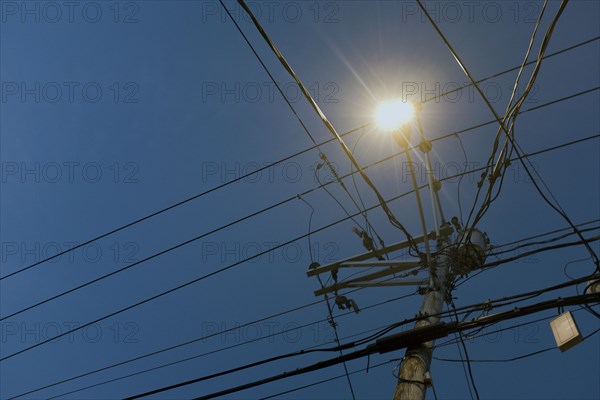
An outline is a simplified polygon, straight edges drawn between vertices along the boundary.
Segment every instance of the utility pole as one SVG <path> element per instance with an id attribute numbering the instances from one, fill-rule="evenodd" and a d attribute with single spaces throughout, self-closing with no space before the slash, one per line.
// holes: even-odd
<path id="1" fill-rule="evenodd" d="M 423 295 L 423 300 L 414 329 L 418 332 L 427 332 L 427 328 L 440 323 L 440 316 L 447 298 L 448 284 L 452 275 L 465 275 L 483 265 L 488 240 L 486 235 L 475 228 L 470 229 L 464 244 L 460 243 L 463 239 L 452 242 L 451 236 L 453 232 L 452 225 L 457 230 L 458 237 L 463 238 L 465 233 L 456 217 L 452 218 L 452 224 L 445 221 L 438 192 L 442 184 L 435 178 L 429 154 L 432 148 L 431 142 L 426 139 L 419 116 L 421 104 L 408 105 L 403 102 L 395 101 L 384 105 L 377 113 L 377 118 L 384 129 L 389 130 L 397 144 L 404 149 L 417 203 L 422 232 L 421 236 L 377 250 L 363 243 L 369 252 L 323 266 L 316 263 L 311 264 L 307 273 L 308 277 L 329 273 L 334 283 L 313 292 L 316 297 L 333 293 L 338 308 L 351 309 L 358 313 L 359 309 L 355 302 L 339 292 L 343 289 L 357 287 L 416 286 Z M 409 345 L 403 358 L 394 395 L 394 400 L 420 400 L 424 398 L 427 386 L 431 384 L 430 370 L 434 340 L 429 336 L 422 336 L 423 343 Z M 416 118 L 420 139 L 418 147 L 423 154 L 427 173 L 435 231 L 428 233 L 419 188 L 411 155 L 410 140 L 412 127 L 406 122 L 412 118 Z M 402 261 L 384 260 L 383 255 L 422 243 L 426 254 L 419 254 L 419 259 Z M 366 268 L 379 270 L 361 276 L 338 281 L 338 273 L 349 268 Z M 424 270 L 428 272 L 428 279 L 405 279 L 418 274 Z M 435 254 L 430 248 L 430 240 L 436 240 L 437 246 Z M 367 261 L 376 257 L 378 261 Z"/>
<path id="2" fill-rule="evenodd" d="M 441 249 L 449 250 L 450 238 L 447 233 L 441 233 L 437 213 L 441 214 L 441 223 L 445 224 L 441 205 L 438 194 L 440 186 L 435 179 L 429 154 L 432 147 L 430 142 L 426 140 L 419 115 L 422 106 L 418 105 L 416 112 L 416 118 L 421 141 L 419 149 L 423 152 L 429 180 L 429 187 L 431 198 L 433 215 L 437 234 L 437 254 L 433 256 L 429 254 L 429 250 L 427 246 L 427 261 L 430 275 L 429 284 L 419 311 L 419 317 L 425 317 L 415 323 L 415 328 L 420 328 L 438 323 L 440 319 L 439 315 L 443 310 L 444 303 L 446 298 L 447 284 L 449 273 L 449 256 L 441 253 Z M 417 400 L 424 399 L 426 388 L 432 381 L 429 373 L 434 342 L 429 340 L 415 347 L 408 347 L 402 361 L 394 396 L 394 400 Z M 407 155 L 422 221 L 423 213 L 414 171 L 410 157 L 410 152 L 408 145 L 409 132 L 394 136 L 399 145 L 403 146 Z M 423 229 L 426 229 L 423 220 Z"/>
<path id="3" fill-rule="evenodd" d="M 429 367 L 430 368 L 434 341 L 430 341 L 414 347 L 408 347 L 402 361 L 397 384 L 393 400 L 415 400 L 424 399 L 426 388 L 430 383 Z M 418 316 L 430 316 L 416 322 L 415 328 L 424 327 L 438 323 L 440 319 L 438 315 L 442 312 L 446 294 L 447 283 L 449 272 L 449 260 L 446 255 L 438 253 L 432 260 L 433 264 L 431 280 L 431 285 L 425 295 Z M 448 235 L 444 234 L 437 239 L 437 249 L 446 248 L 450 243 Z"/>

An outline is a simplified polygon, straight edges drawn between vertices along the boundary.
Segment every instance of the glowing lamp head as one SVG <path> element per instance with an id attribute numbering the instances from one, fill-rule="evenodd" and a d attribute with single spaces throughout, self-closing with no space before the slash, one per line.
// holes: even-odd
<path id="1" fill-rule="evenodd" d="M 387 131 L 393 131 L 397 130 L 415 117 L 415 108 L 412 103 L 399 100 L 394 100 L 392 101 L 384 102 L 377 107 L 375 114 L 375 121 L 380 128 Z"/>

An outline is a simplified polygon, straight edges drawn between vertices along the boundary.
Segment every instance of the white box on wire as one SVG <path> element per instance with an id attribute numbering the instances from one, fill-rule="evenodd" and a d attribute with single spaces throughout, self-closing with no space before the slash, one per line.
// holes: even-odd
<path id="1" fill-rule="evenodd" d="M 566 311 L 561 314 L 550 322 L 554 337 L 558 347 L 563 352 L 583 341 L 583 338 L 579 331 L 575 321 L 570 311 Z"/>

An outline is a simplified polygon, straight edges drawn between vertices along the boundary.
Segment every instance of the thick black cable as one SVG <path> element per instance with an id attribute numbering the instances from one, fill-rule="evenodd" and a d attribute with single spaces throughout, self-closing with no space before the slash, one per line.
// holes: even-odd
<path id="1" fill-rule="evenodd" d="M 87 375 L 104 370 L 149 356 L 213 336 L 224 333 L 233 329 L 228 330 L 216 333 L 193 340 L 188 342 L 139 357 L 79 376 L 65 380 L 24 393 L 11 397 L 9 400 L 28 394 Z M 565 283 L 527 293 L 502 298 L 483 303 L 487 307 L 496 302 L 519 299 L 525 296 L 527 300 L 545 292 L 556 290 L 580 283 L 586 281 L 589 277 L 585 277 L 572 282 Z M 419 316 L 414 318 L 405 320 L 401 323 L 388 326 L 384 329 L 378 330 L 378 332 L 356 342 L 358 345 L 363 344 L 388 332 L 402 325 L 420 320 Z M 82 388 L 59 395 L 51 398 L 59 397 L 77 392 L 92 387 L 122 379 L 127 377 L 154 370 L 164 366 L 160 366 L 126 376 L 113 379 L 97 384 Z M 164 365 L 167 366 L 217 352 L 226 349 L 253 342 L 261 338 L 239 344 L 220 349 Z M 416 293 L 411 294 L 379 303 L 363 308 L 364 311 L 393 301 L 402 299 L 417 294 Z M 324 319 L 299 327 L 301 328 L 319 323 L 328 321 L 328 319 Z M 462 313 L 470 314 L 472 311 L 464 311 L 467 307 L 458 308 Z M 498 305 L 498 308 L 515 303 L 513 302 L 505 303 Z M 240 328 L 256 322 L 251 322 L 237 327 Z M 441 316 L 451 311 L 445 311 L 438 314 Z M 271 337 L 285 332 L 279 333 L 266 336 Z M 341 315 L 343 316 L 354 313 L 348 312 Z M 262 321 L 271 317 L 267 317 L 258 321 Z M 357 291 L 363 288 L 352 290 L 352 292 Z M 310 304 L 321 303 L 322 301 Z"/>
<path id="2" fill-rule="evenodd" d="M 282 355 L 276 356 L 223 371 L 173 385 L 149 391 L 125 398 L 124 400 L 134 400 L 139 398 L 148 396 L 191 384 L 211 379 L 258 366 L 274 362 L 275 361 L 315 352 L 325 352 L 338 351 L 338 348 L 329 348 L 327 349 L 315 349 L 306 351 L 302 350 Z M 344 348 L 350 348 L 355 347 L 351 344 L 350 344 Z"/>
<path id="3" fill-rule="evenodd" d="M 260 398 L 260 400 L 267 400 L 297 391 L 301 390 L 305 388 L 312 387 L 335 380 L 340 379 L 344 377 L 343 374 L 334 377 L 318 381 L 281 392 L 264 397 Z M 391 360 L 380 363 L 351 372 L 350 373 L 351 375 L 357 373 L 380 367 L 395 362 L 395 360 Z M 516 327 L 524 325 L 524 324 L 520 324 L 509 327 L 484 333 L 480 337 L 486 336 L 500 332 L 504 330 L 508 330 L 513 329 Z M 529 324 L 548 319 L 552 318 L 555 316 L 548 317 L 524 323 Z M 454 361 L 458 362 L 459 360 L 445 360 L 448 361 Z M 433 347 L 437 348 L 441 346 L 437 345 Z M 432 357 L 437 360 L 437 357 Z"/>
<path id="4" fill-rule="evenodd" d="M 581 295 L 550 300 L 496 314 L 483 317 L 477 320 L 459 323 L 442 323 L 422 328 L 418 328 L 405 332 L 388 336 L 378 340 L 364 349 L 359 350 L 290 371 L 213 393 L 195 398 L 194 400 L 205 400 L 237 392 L 283 379 L 304 374 L 326 368 L 344 362 L 362 358 L 375 353 L 385 353 L 403 348 L 410 344 L 426 341 L 446 336 L 452 333 L 481 326 L 488 326 L 501 321 L 524 316 L 556 307 L 558 305 L 564 306 L 575 305 L 600 300 L 600 294 Z M 196 380 L 191 380 L 168 386 L 171 389 L 186 386 L 196 382 Z"/>
<path id="5" fill-rule="evenodd" d="M 474 340 L 477 339 L 494 334 L 503 332 L 513 330 L 517 328 L 526 326 L 540 322 L 551 320 L 557 316 L 553 314 L 551 315 L 527 321 L 521 323 L 515 324 L 502 328 L 487 331 L 480 333 L 483 329 L 478 329 L 474 331 L 465 333 L 464 336 L 470 340 Z M 437 349 L 453 345 L 457 343 L 457 339 L 451 339 L 435 345 L 432 348 Z M 574 313 L 579 312 L 584 310 L 584 307 L 580 306 L 572 311 Z"/>
<path id="6" fill-rule="evenodd" d="M 504 307 L 515 303 L 514 299 L 521 299 L 515 301 L 517 302 L 533 298 L 541 294 L 575 285 L 585 281 L 590 277 L 585 277 L 568 282 L 521 294 L 509 296 L 499 299 L 489 300 L 484 303 L 479 303 L 479 306 L 487 309 L 495 303 L 505 302 L 493 307 Z M 263 321 L 272 317 L 267 317 L 259 320 L 244 324 L 240 326 L 206 336 L 174 346 L 123 362 L 62 381 L 11 397 L 9 400 L 13 399 L 53 386 L 117 366 L 179 347 L 201 340 L 243 327 L 253 323 Z M 369 336 L 354 342 L 358 345 L 361 345 L 381 336 L 400 326 L 417 321 L 423 318 L 417 316 L 388 326 Z M 52 398 L 60 397 L 70 394 L 75 393 L 88 388 L 111 382 L 142 373 L 162 368 L 164 366 L 160 366 L 122 377 L 112 379 L 104 382 L 61 394 Z M 212 351 L 196 356 L 163 365 L 167 366 L 192 359 L 211 354 L 227 349 L 254 342 L 262 338 L 252 340 Z M 412 292 L 411 294 L 388 300 L 368 306 L 363 308 L 364 311 L 393 301 L 400 300 L 417 294 Z M 453 310 L 453 312 L 468 315 L 472 313 L 468 308 L 474 306 L 466 306 Z M 327 321 L 327 318 L 297 327 L 301 328 Z M 450 314 L 450 311 L 443 311 L 436 315 L 440 317 L 446 314 Z M 268 335 L 263 338 L 268 338 L 285 333 L 283 332 Z M 340 316 L 345 316 L 354 313 L 350 311 Z M 364 288 L 360 288 L 350 291 L 353 292 L 361 290 Z M 323 302 L 321 301 L 309 304 L 311 305 Z M 444 345 L 436 345 L 437 348 Z M 300 309 L 305 307 L 297 307 Z"/>
<path id="7" fill-rule="evenodd" d="M 334 377 L 318 381 L 281 392 L 264 397 L 260 398 L 260 400 L 265 400 L 277 397 L 300 390 L 306 388 L 315 386 L 332 381 L 333 380 L 344 378 L 343 374 Z M 486 336 L 500 332 L 506 330 L 513 329 L 519 326 L 526 325 L 555 317 L 553 316 L 539 319 L 533 321 L 529 321 L 523 324 L 519 324 L 506 328 L 504 328 L 487 332 L 477 337 L 471 338 L 473 339 Z M 395 362 L 397 360 L 391 360 L 380 363 L 354 371 L 350 373 L 351 375 L 360 372 L 367 371 L 370 369 L 374 369 L 379 367 L 385 365 Z M 439 345 L 435 345 L 434 348 L 442 347 Z M 436 356 L 432 358 L 437 359 Z"/>
<path id="8" fill-rule="evenodd" d="M 344 346 L 355 347 L 365 343 L 369 339 L 377 338 L 390 331 L 390 328 L 396 328 L 407 323 L 407 320 L 391 325 L 387 328 L 382 330 L 376 335 L 372 335 L 362 340 L 349 343 Z M 146 395 L 153 394 L 164 391 L 198 382 L 206 379 L 203 377 L 170 386 L 169 387 L 156 390 L 132 397 L 130 399 L 141 397 Z M 494 315 L 487 317 L 481 318 L 479 320 L 492 319 L 494 324 L 507 319 L 513 318 L 512 311 L 499 314 L 507 316 L 499 319 L 498 315 Z M 520 297 L 526 297 L 525 300 L 530 298 L 529 293 L 519 294 L 520 295 L 511 296 L 511 298 Z M 472 324 L 477 321 L 473 320 L 466 323 L 457 323 L 457 325 L 464 324 Z M 512 303 L 505 303 L 493 307 L 503 307 Z M 553 287 L 540 290 L 537 292 L 543 293 L 547 291 Z M 593 295 L 591 296 L 582 296 L 587 297 L 598 298 L 598 295 Z M 485 336 L 494 332 L 489 332 L 479 336 Z M 483 327 L 489 326 L 490 322 L 486 324 L 483 324 Z M 480 304 L 469 306 L 472 307 L 476 307 L 482 304 Z M 555 287 L 564 286 L 565 284 L 553 286 Z M 566 286 L 571 285 L 567 281 Z M 538 303 L 541 304 L 546 304 L 549 302 Z M 296 352 L 293 354 L 300 354 L 300 352 Z M 458 315 L 455 308 L 455 315 Z M 530 320 L 527 324 L 533 323 Z M 566 300 L 564 304 L 569 304 Z M 511 329 L 515 327 L 505 328 L 507 329 Z M 496 303 L 496 300 L 491 302 Z M 461 329 L 456 331 L 461 332 Z M 570 299 L 578 297 L 576 296 Z M 558 301 L 562 302 L 562 299 Z M 529 307 L 523 307 L 526 309 Z M 441 347 L 440 345 L 435 347 Z M 333 347 L 332 351 L 335 351 Z M 233 372 L 235 370 L 229 370 Z M 549 308 L 547 307 L 543 309 Z"/>

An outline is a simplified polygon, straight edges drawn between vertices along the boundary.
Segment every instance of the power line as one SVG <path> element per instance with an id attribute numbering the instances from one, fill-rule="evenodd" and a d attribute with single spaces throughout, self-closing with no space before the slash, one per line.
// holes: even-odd
<path id="1" fill-rule="evenodd" d="M 478 308 L 487 309 L 507 306 L 515 303 L 535 297 L 541 294 L 560 289 L 577 284 L 577 282 L 566 282 L 561 284 L 529 292 L 502 298 L 503 299 L 490 300 L 486 302 L 460 308 L 453 312 L 460 311 L 460 314 L 470 314 L 473 307 Z M 424 317 L 415 317 L 388 326 L 384 329 L 377 330 L 377 333 L 369 336 L 359 341 L 353 342 L 358 345 L 364 344 L 373 339 L 380 337 L 384 334 L 392 330 L 408 323 L 417 321 Z M 444 311 L 439 314 L 440 316 L 451 313 L 451 311 Z M 59 397 L 64 395 L 73 393 L 80 390 L 69 392 L 55 397 Z M 304 350 L 315 348 L 320 346 L 312 346 Z M 376 304 L 367 308 L 373 308 L 379 305 Z M 515 301 L 509 301 L 507 300 L 520 299 Z M 580 281 L 587 279 L 587 277 L 579 280 Z M 500 302 L 504 302 L 496 305 L 495 304 Z M 345 316 L 352 313 L 346 313 Z M 349 337 L 357 336 L 356 334 Z M 443 346 L 442 344 L 437 347 Z"/>
<path id="2" fill-rule="evenodd" d="M 414 328 L 409 331 L 395 334 L 382 338 L 362 349 L 337 357 L 321 361 L 311 365 L 286 372 L 266 378 L 195 398 L 195 400 L 204 400 L 222 396 L 290 377 L 304 374 L 326 368 L 344 362 L 362 358 L 375 353 L 385 353 L 401 349 L 413 344 L 421 343 L 445 336 L 452 333 L 483 326 L 489 326 L 504 320 L 528 315 L 548 309 L 554 308 L 558 305 L 565 306 L 582 304 L 592 301 L 600 300 L 600 294 L 591 294 L 560 298 L 542 302 L 508 311 L 490 315 L 466 322 L 440 323 L 426 327 Z M 154 390 L 152 394 L 189 385 L 205 379 L 205 376 Z M 130 400 L 146 394 L 129 397 Z"/>
<path id="3" fill-rule="evenodd" d="M 376 196 L 381 207 L 388 218 L 391 224 L 401 230 L 406 237 L 411 247 L 418 253 L 420 252 L 412 236 L 404 226 L 403 224 L 399 222 L 374 184 L 358 163 L 354 156 L 342 138 L 327 118 L 292 68 L 279 50 L 267 34 L 260 23 L 246 4 L 244 0 L 238 0 L 238 3 L 250 17 L 254 25 L 267 44 L 284 68 L 295 81 L 306 99 L 324 124 L 340 145 L 346 155 L 355 167 L 365 182 L 371 189 Z M 223 0 L 219 0 L 224 8 Z"/>
<path id="4" fill-rule="evenodd" d="M 275 86 L 289 108 L 292 112 L 311 141 L 317 148 L 321 159 L 324 165 L 326 165 L 358 210 L 361 211 L 361 209 L 335 170 L 309 130 L 281 88 L 280 84 L 275 79 L 271 72 L 245 34 L 240 27 L 238 23 L 224 4 L 222 0 L 219 0 L 222 7 L 226 12 L 238 31 L 242 36 L 244 40 L 249 47 L 272 82 Z M 324 190 L 346 211 L 337 198 L 326 189 Z"/>
<path id="5" fill-rule="evenodd" d="M 511 362 L 527 358 L 544 353 L 550 351 L 558 349 L 555 345 L 547 348 L 542 349 L 522 355 L 509 358 L 501 359 L 491 359 L 471 360 L 471 362 L 482 363 L 496 363 Z M 439 361 L 450 362 L 460 362 L 461 360 L 443 358 L 433 357 L 435 359 Z M 589 334 L 584 336 L 584 340 L 589 338 L 600 332 L 600 327 Z"/>
<path id="6" fill-rule="evenodd" d="M 56 254 L 45 258 L 16 271 L 0 277 L 0 281 L 40 265 L 69 253 L 89 244 L 114 234 L 175 208 L 216 191 L 234 183 L 239 182 L 249 177 L 296 157 L 336 140 L 335 138 L 331 138 L 318 144 L 285 157 L 277 161 L 266 165 L 248 173 L 180 201 L 140 218 L 111 230 Z M 586 45 L 600 39 L 599 35 L 543 57 L 545 59 L 567 52 Z M 483 82 L 519 69 L 519 65 L 512 68 L 499 72 L 477 81 L 477 83 Z M 472 84 L 468 84 L 440 94 L 430 99 L 425 100 L 425 102 L 446 96 L 472 86 Z M 373 124 L 371 122 L 364 125 L 341 134 L 342 137 L 363 129 Z M 528 110 L 533 110 L 539 107 L 534 107 Z"/>
<path id="7" fill-rule="evenodd" d="M 491 249 L 502 248 L 506 246 L 521 243 L 528 240 L 534 239 L 556 233 L 565 231 L 571 229 L 571 227 L 562 228 L 553 230 L 545 233 L 531 236 L 527 237 L 501 245 L 492 246 Z M 477 276 L 486 271 L 487 270 L 481 270 L 476 273 L 469 276 L 461 281 L 455 288 L 459 287 L 467 281 Z M 600 221 L 600 219 L 596 219 L 578 224 L 577 223 L 577 227 L 581 227 Z"/>
<path id="8" fill-rule="evenodd" d="M 227 333 L 239 330 L 245 327 L 288 314 L 318 304 L 322 303 L 326 300 L 323 299 L 268 316 L 207 335 L 202 336 L 185 342 L 155 351 L 85 373 L 43 386 L 14 396 L 6 400 L 10 400 L 77 379 L 143 359 L 194 343 Z M 212 351 L 207 352 L 146 370 L 112 379 L 96 384 L 58 395 L 51 398 L 60 397 L 93 387 L 123 379 L 128 377 L 155 370 L 164 367 L 199 358 L 232 348 L 253 343 L 260 340 L 272 338 L 298 329 L 303 329 L 320 323 L 327 322 L 327 319 L 321 319 L 276 333 L 272 333 L 255 339 L 246 341 Z M 362 312 L 375 308 L 416 295 L 416 293 L 397 297 L 373 304 L 362 308 Z M 355 313 L 350 311 L 337 316 L 342 317 Z M 364 288 L 357 288 L 348 293 L 364 290 Z"/>
<path id="9" fill-rule="evenodd" d="M 466 345 L 464 341 L 462 332 L 455 333 L 455 338 L 457 335 L 461 343 L 465 356 L 463 360 L 461 349 L 457 342 L 457 346 L 459 350 L 459 354 L 462 361 L 463 370 L 465 367 L 465 361 L 467 366 L 468 372 L 468 377 L 467 381 L 468 387 L 472 397 L 471 389 L 471 385 L 476 397 L 479 400 L 480 396 L 479 395 L 473 375 L 471 367 L 471 361 L 467 349 Z M 455 311 L 456 307 L 453 300 L 451 298 L 451 305 Z M 456 312 L 454 315 L 457 323 L 459 322 L 458 315 Z M 465 375 L 467 372 L 465 369 Z"/>
<path id="10" fill-rule="evenodd" d="M 3 317 L 0 317 L 0 322 L 42 305 L 88 286 L 129 269 L 148 261 L 192 243 L 210 235 L 271 210 L 283 205 L 302 196 L 306 195 L 333 183 L 330 181 L 278 202 L 252 213 L 185 241 L 140 260 L 125 266 L 87 282 L 40 301 Z M 600 85 L 598 87 L 582 91 L 566 97 L 561 98 L 545 104 L 539 105 L 531 109 L 524 110 L 523 112 L 528 112 L 534 109 L 537 110 L 548 105 L 571 99 L 591 92 L 600 89 Z M 431 140 L 431 142 L 434 142 L 458 135 L 494 122 L 493 120 L 486 123 L 463 129 Z M 403 150 L 364 167 L 366 169 L 405 153 Z M 341 176 L 340 180 L 353 176 L 354 172 Z M 355 214 L 348 217 L 351 219 L 359 214 Z M 462 177 L 463 175 L 455 175 Z"/>
<path id="11" fill-rule="evenodd" d="M 527 247 L 555 242 L 573 235 L 576 233 L 571 231 L 561 235 L 555 237 L 540 241 L 524 243 L 511 248 L 499 251 L 491 252 L 488 254 L 491 255 L 496 256 L 500 254 L 509 253 Z M 600 226 L 597 226 L 580 230 L 581 233 L 591 232 L 600 229 Z"/>
<path id="12" fill-rule="evenodd" d="M 267 317 L 213 334 L 205 336 L 141 356 L 83 374 L 48 385 L 11 397 L 10 400 L 44 389 L 82 377 L 86 376 L 134 361 L 154 355 L 198 341 L 244 327 L 254 323 L 266 320 L 274 317 Z M 488 301 L 480 304 L 483 308 L 488 308 L 493 304 L 504 301 L 505 303 L 500 304 L 496 307 L 503 307 L 515 303 L 514 299 L 518 299 L 524 297 L 528 299 L 535 297 L 543 293 L 561 289 L 569 286 L 576 285 L 589 279 L 588 276 L 557 285 L 521 294 Z M 285 331 L 276 334 L 274 333 L 267 336 L 205 353 L 135 373 L 113 379 L 58 395 L 51 398 L 60 397 L 93 387 L 112 382 L 136 375 L 204 356 L 228 349 L 285 333 Z M 370 340 L 408 323 L 415 322 L 423 318 L 417 316 L 389 326 L 380 330 L 375 334 L 363 339 L 360 343 Z M 388 300 L 369 306 L 363 308 L 364 311 L 385 304 L 415 295 L 416 293 L 411 294 Z M 469 307 L 475 306 L 467 306 L 452 310 L 456 314 L 459 310 L 461 314 L 470 314 Z M 327 321 L 327 318 L 307 324 L 296 328 L 301 328 Z M 440 317 L 451 312 L 449 311 L 444 311 L 439 314 Z M 362 287 L 349 292 L 355 292 L 363 289 Z M 353 313 L 348 312 L 341 315 L 342 317 Z M 320 303 L 324 300 L 322 300 L 308 305 Z M 307 307 L 303 306 L 293 310 L 296 310 Z M 277 314 L 275 316 L 287 313 L 290 311 Z M 373 330 L 370 330 L 362 333 L 366 333 Z M 317 345 L 310 348 L 318 347 Z"/>
<path id="13" fill-rule="evenodd" d="M 277 249 L 290 244 L 307 237 L 308 233 L 300 236 L 273 247 L 249 257 L 231 264 L 162 292 L 151 297 L 147 298 L 89 322 L 78 326 L 25 348 L 0 358 L 1 362 L 40 346 L 59 338 L 85 328 L 91 325 L 134 308 L 203 280 L 207 278 L 235 267 L 250 260 L 264 255 Z M 579 139 L 566 143 L 548 148 L 529 154 L 529 156 L 540 154 L 570 145 L 595 138 L 600 136 L 599 134 L 585 138 Z M 346 217 L 317 229 L 313 233 L 325 230 L 349 219 Z M 387 200 L 391 202 L 408 195 L 413 192 L 411 190 Z M 441 181 L 455 178 L 461 174 L 440 179 Z M 374 209 L 380 206 L 380 204 L 368 208 L 368 210 Z M 479 170 L 475 169 L 467 173 L 473 173 Z M 558 245 L 555 248 L 565 247 L 565 245 Z M 497 262 L 493 265 L 498 265 L 501 263 Z M 514 256 L 511 260 L 517 259 Z"/>
<path id="14" fill-rule="evenodd" d="M 539 194 L 546 203 L 567 221 L 578 235 L 586 248 L 594 260 L 597 271 L 600 267 L 600 262 L 595 252 L 584 239 L 571 220 L 557 202 L 558 207 L 549 201 L 538 185 L 524 159 L 527 159 L 527 155 L 522 155 L 522 151 L 508 129 L 500 118 L 493 107 L 464 64 L 454 49 L 424 6 L 421 0 L 416 0 L 419 6 L 447 47 L 465 74 L 469 79 L 478 92 L 506 135 L 507 140 L 511 143 L 513 151 L 517 154 L 517 158 L 524 168 Z M 568 0 L 562 0 L 558 11 L 549 28 L 540 48 L 540 55 L 536 64 L 536 68 L 521 99 L 523 100 L 531 88 L 541 64 L 541 57 L 548 43 L 553 30 L 564 9 L 568 3 Z M 535 173 L 542 181 L 540 173 L 534 170 Z M 548 189 L 547 185 L 543 185 Z"/>
<path id="15" fill-rule="evenodd" d="M 228 330 L 216 333 L 196 339 L 174 346 L 154 352 L 106 367 L 67 379 L 24 393 L 11 397 L 13 399 L 44 389 L 101 371 L 105 370 L 150 356 L 195 342 L 204 339 L 233 330 L 228 328 Z M 557 290 L 565 287 L 583 282 L 590 277 L 585 277 L 575 281 L 548 288 L 527 293 L 525 295 L 534 297 L 545 291 Z M 57 397 L 77 392 L 92 387 L 122 379 L 127 377 L 154 370 L 164 366 L 160 366 L 126 376 L 113 379 L 97 384 L 78 389 L 73 391 L 62 394 Z M 193 359 L 220 351 L 225 349 L 219 349 L 208 353 L 204 353 L 199 356 L 190 357 L 185 359 L 164 365 L 167 366 Z M 236 329 L 274 317 L 275 316 L 271 316 L 239 326 Z M 376 307 L 390 302 L 390 300 L 373 305 L 363 308 L 363 310 Z M 301 328 L 323 322 L 328 320 L 324 319 L 302 326 Z M 503 301 L 514 299 L 515 295 L 501 299 Z M 404 323 L 418 321 L 418 317 L 410 320 L 405 320 Z M 399 300 L 415 294 L 412 294 L 391 300 L 392 301 Z M 254 341 L 249 341 L 229 347 L 235 347 L 252 342 Z M 386 332 L 394 328 L 398 327 L 398 325 L 393 325 L 385 330 Z M 308 306 L 323 302 L 321 301 L 310 303 Z M 307 306 L 294 308 L 293 310 L 298 310 Z M 289 312 L 285 312 L 274 315 L 276 316 L 284 314 Z M 344 316 L 353 313 L 349 312 L 341 315 Z M 363 289 L 359 288 L 351 291 L 353 292 Z M 275 334 L 267 336 L 270 337 L 275 336 Z M 279 334 L 285 333 L 281 331 Z M 495 302 L 500 300 L 495 300 Z M 463 310 L 464 308 L 459 309 Z"/>
<path id="16" fill-rule="evenodd" d="M 216 186 L 159 210 L 102 234 L 78 244 L 65 250 L 36 262 L 16 271 L 0 277 L 0 281 L 30 269 L 69 253 L 89 244 L 109 236 L 154 217 L 204 196 L 223 188 L 234 183 L 238 182 L 303 154 L 318 148 L 318 146 L 326 144 L 334 140 L 330 139 L 321 143 L 287 156 L 279 160 L 264 166 Z M 341 134 L 345 136 L 362 129 L 370 124 L 356 128 Z"/>
<path id="17" fill-rule="evenodd" d="M 103 382 L 102 384 L 108 383 L 128 377 L 140 374 L 141 373 L 152 371 L 157 369 L 163 367 L 163 366 L 160 366 L 143 371 L 127 375 L 126 376 L 113 379 Z M 60 397 L 64 395 L 70 394 L 86 389 L 100 385 L 100 384 L 97 384 L 89 386 L 66 393 L 64 393 L 56 397 Z M 175 362 L 164 365 L 165 366 L 169 366 L 183 361 L 186 361 L 200 357 L 198 356 L 193 356 L 195 357 L 191 357 Z M 373 306 L 369 306 L 363 309 L 368 309 L 376 307 L 383 304 L 388 303 L 386 302 L 382 303 L 378 303 Z M 254 341 L 250 341 L 248 342 L 244 342 L 240 344 L 237 344 L 233 346 L 230 346 L 227 348 L 236 347 L 244 344 L 253 342 Z M 213 354 L 217 351 L 221 351 L 223 349 L 218 349 L 220 350 L 213 351 L 206 353 L 201 354 L 200 356 L 211 354 Z M 322 322 L 329 321 L 329 319 L 324 319 L 307 325 L 310 325 Z M 10 398 L 12 399 L 27 394 L 34 392 L 32 390 L 31 392 L 25 393 L 21 395 Z M 541 291 L 538 290 L 538 291 L 531 292 L 537 296 Z M 549 234 L 547 233 L 543 233 L 545 234 L 541 234 L 534 236 L 537 237 Z M 349 314 L 352 314 L 352 311 L 341 315 L 345 316 Z M 554 230 L 556 231 L 551 231 L 550 233 L 556 232 L 562 230 Z M 275 335 L 270 335 L 266 337 L 263 338 L 265 338 L 270 337 Z M 37 391 L 43 389 L 44 388 L 38 388 L 40 389 L 34 390 Z M 205 339 L 204 338 L 206 337 L 198 339 L 197 340 Z M 62 381 L 58 383 L 64 383 L 64 381 Z M 531 296 L 531 293 L 526 294 Z M 401 297 L 405 299 L 406 296 Z M 585 225 L 585 223 L 583 224 L 578 224 L 581 225 Z M 280 334 L 284 333 L 285 332 L 280 332 Z M 456 315 L 455 313 L 456 317 L 458 317 L 457 313 Z M 407 295 L 410 296 L 415 294 L 410 294 L 412 295 Z M 50 386 L 46 386 L 45 388 L 49 387 Z M 339 345 L 339 341 L 338 339 L 338 343 Z M 151 354 L 155 354 L 157 353 L 153 353 Z M 559 287 L 562 288 L 563 286 Z M 456 307 L 453 308 L 456 309 Z M 565 228 L 568 229 L 570 228 Z M 561 229 L 564 230 L 566 229 Z M 462 337 L 461 340 L 462 342 Z"/>
<path id="18" fill-rule="evenodd" d="M 519 244 L 526 241 L 561 232 L 571 229 L 570 227 L 563 227 L 565 228 L 560 228 L 547 232 L 530 236 L 514 241 L 502 244 L 503 245 L 494 245 L 490 246 L 490 250 L 494 250 L 499 248 L 503 248 L 512 245 Z M 591 220 L 577 224 L 577 227 L 581 227 L 589 225 L 600 221 L 600 217 L 595 219 Z"/>
<path id="19" fill-rule="evenodd" d="M 258 400 L 265 400 L 281 396 L 287 394 L 295 392 L 300 390 L 336 380 L 344 377 L 344 375 L 340 375 L 329 378 L 317 381 L 310 384 L 303 385 L 298 387 L 264 397 L 263 397 Z M 386 362 L 379 363 L 363 368 L 350 372 L 350 375 L 356 374 L 360 372 L 368 371 L 371 369 L 375 369 L 382 366 L 387 365 L 394 361 L 384 361 Z"/>
<path id="20" fill-rule="evenodd" d="M 315 386 L 332 381 L 333 380 L 343 378 L 344 374 L 318 381 L 281 392 L 261 398 L 260 400 L 266 400 L 306 388 Z M 554 318 L 555 315 L 538 319 L 510 326 L 510 327 L 494 330 L 469 338 L 474 339 L 483 337 L 498 333 L 507 330 L 514 329 L 514 328 Z M 397 360 L 390 360 L 370 366 L 351 372 L 350 375 L 357 373 L 377 368 L 381 366 L 389 364 Z M 434 348 L 438 348 L 443 347 L 449 344 L 455 344 L 452 340 L 441 345 L 434 345 Z M 574 310 L 574 312 L 581 311 L 582 307 L 578 309 Z M 436 359 L 438 358 L 434 357 L 432 358 Z"/>
<path id="21" fill-rule="evenodd" d="M 595 41 L 600 39 L 600 36 L 596 36 L 596 37 L 583 41 L 569 47 L 562 49 L 550 54 L 542 56 L 542 60 L 544 60 L 553 57 L 577 48 L 591 43 Z M 517 66 L 507 69 L 487 77 L 475 81 L 476 84 L 479 84 L 514 71 L 518 71 L 521 67 L 521 65 L 517 65 Z M 444 92 L 429 99 L 426 99 L 422 102 L 429 102 L 448 95 L 466 89 L 464 88 L 472 87 L 474 83 L 468 83 L 464 85 L 454 89 Z M 537 62 L 537 60 L 533 60 L 524 64 L 527 66 L 533 64 Z"/>

